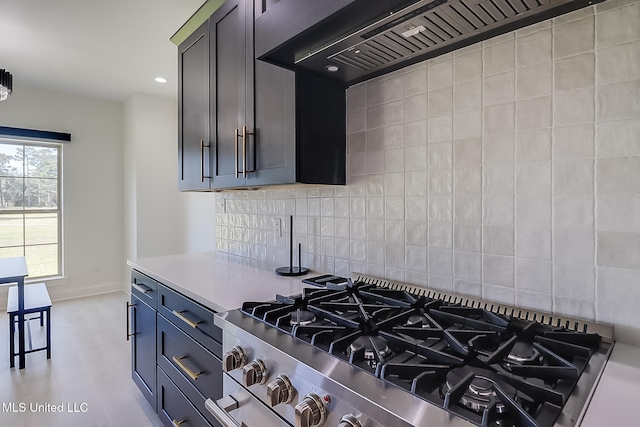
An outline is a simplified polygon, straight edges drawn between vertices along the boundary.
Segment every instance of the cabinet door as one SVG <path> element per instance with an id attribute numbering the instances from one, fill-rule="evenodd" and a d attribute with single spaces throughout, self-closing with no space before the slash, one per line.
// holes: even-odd
<path id="1" fill-rule="evenodd" d="M 210 77 L 211 91 L 210 98 L 212 143 L 214 148 L 212 175 L 212 187 L 223 188 L 243 186 L 245 182 L 243 171 L 242 153 L 243 141 L 240 135 L 245 124 L 246 90 L 246 40 L 245 36 L 246 22 L 246 0 L 228 0 L 210 17 Z"/>
<path id="2" fill-rule="evenodd" d="M 247 185 L 252 186 L 291 183 L 296 182 L 296 157 L 295 98 L 295 72 L 257 60 L 255 60 L 255 86 L 254 90 L 255 122 L 254 134 L 250 140 L 248 157 L 250 166 L 255 166 L 255 172 L 247 174 Z"/>
<path id="3" fill-rule="evenodd" d="M 209 103 L 209 24 L 206 22 L 179 46 L 179 101 L 178 105 L 179 115 L 179 190 L 204 190 L 210 188 L 209 172 L 210 168 Z"/>
<path id="4" fill-rule="evenodd" d="M 144 303 L 134 295 L 131 296 L 132 312 L 132 335 L 131 345 L 132 367 L 132 378 L 155 411 L 156 405 L 156 311 Z"/>

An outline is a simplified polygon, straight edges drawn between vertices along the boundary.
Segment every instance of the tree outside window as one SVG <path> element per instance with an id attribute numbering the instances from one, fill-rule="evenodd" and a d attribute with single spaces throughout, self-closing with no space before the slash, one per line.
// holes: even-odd
<path id="1" fill-rule="evenodd" d="M 30 278 L 61 275 L 61 213 L 59 197 L 60 191 L 60 146 L 9 142 L 0 142 L 0 257 L 26 256 Z"/>

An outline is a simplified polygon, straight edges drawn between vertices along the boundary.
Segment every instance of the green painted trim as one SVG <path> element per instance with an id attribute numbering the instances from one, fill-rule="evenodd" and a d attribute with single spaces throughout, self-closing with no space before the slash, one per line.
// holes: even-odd
<path id="1" fill-rule="evenodd" d="M 225 0 L 209 0 L 201 6 L 189 19 L 169 40 L 178 46 L 183 42 L 198 28 L 223 4 Z"/>

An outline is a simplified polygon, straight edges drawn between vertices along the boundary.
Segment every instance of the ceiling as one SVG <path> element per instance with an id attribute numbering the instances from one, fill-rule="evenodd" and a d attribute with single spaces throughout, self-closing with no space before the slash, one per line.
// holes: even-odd
<path id="1" fill-rule="evenodd" d="M 0 0 L 0 67 L 12 73 L 14 80 L 14 94 L 22 85 L 122 102 L 133 93 L 142 93 L 175 98 L 177 93 L 177 47 L 168 40 L 205 1 L 202 0 Z M 158 76 L 166 78 L 168 83 L 160 84 L 153 80 Z"/>

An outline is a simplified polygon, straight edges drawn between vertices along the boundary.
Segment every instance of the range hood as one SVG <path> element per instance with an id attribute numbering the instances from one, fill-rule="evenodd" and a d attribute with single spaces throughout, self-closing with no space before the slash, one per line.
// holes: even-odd
<path id="1" fill-rule="evenodd" d="M 294 70 L 307 70 L 350 84 L 356 83 L 444 53 L 596 3 L 603 0 L 333 0 L 263 0 L 255 22 L 255 37 L 256 57 Z"/>

